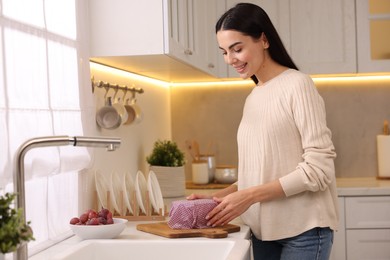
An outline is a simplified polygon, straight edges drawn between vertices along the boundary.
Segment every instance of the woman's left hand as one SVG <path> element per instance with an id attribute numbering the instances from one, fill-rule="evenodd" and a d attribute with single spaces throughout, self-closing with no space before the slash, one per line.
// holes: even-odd
<path id="1" fill-rule="evenodd" d="M 239 216 L 243 213 L 250 207 L 252 203 L 252 199 L 249 195 L 247 190 L 241 190 L 230 194 L 222 198 L 213 197 L 213 200 L 219 204 L 205 217 L 208 221 L 207 225 L 213 227 L 218 226 L 222 226 L 228 223 Z"/>

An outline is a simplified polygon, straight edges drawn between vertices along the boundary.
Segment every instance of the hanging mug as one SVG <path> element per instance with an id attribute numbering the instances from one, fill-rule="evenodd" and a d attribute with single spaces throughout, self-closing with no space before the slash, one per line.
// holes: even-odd
<path id="1" fill-rule="evenodd" d="M 126 102 L 125 106 L 128 116 L 127 121 L 124 123 L 125 125 L 136 124 L 142 121 L 143 116 L 142 112 L 140 108 L 136 103 L 136 99 L 134 98 L 133 97 L 130 103 L 130 99 L 127 99 Z"/>
<path id="2" fill-rule="evenodd" d="M 127 110 L 125 106 L 119 97 L 116 102 L 112 105 L 117 111 L 121 119 L 121 123 L 124 124 L 128 121 L 128 114 Z"/>

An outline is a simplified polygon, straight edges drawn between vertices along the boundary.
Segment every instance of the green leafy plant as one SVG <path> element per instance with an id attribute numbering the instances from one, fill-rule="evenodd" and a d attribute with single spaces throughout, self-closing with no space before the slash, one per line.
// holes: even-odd
<path id="1" fill-rule="evenodd" d="M 15 209 L 11 207 L 14 200 L 16 198 L 16 194 L 7 193 L 3 196 L 0 196 L 0 252 L 4 254 L 15 251 L 22 242 L 26 242 L 30 241 L 34 239 L 31 227 L 29 226 L 30 222 L 25 223 L 22 219 L 22 209 Z"/>
<path id="2" fill-rule="evenodd" d="M 153 166 L 160 166 L 179 167 L 185 165 L 185 158 L 184 153 L 180 150 L 175 142 L 167 140 L 159 140 L 154 143 L 154 147 L 152 153 L 145 158 L 149 164 Z"/>

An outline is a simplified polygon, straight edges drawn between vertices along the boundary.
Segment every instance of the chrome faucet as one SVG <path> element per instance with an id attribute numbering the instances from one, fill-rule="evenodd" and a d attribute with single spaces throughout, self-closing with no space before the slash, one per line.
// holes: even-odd
<path id="1" fill-rule="evenodd" d="M 16 162 L 14 174 L 14 190 L 17 194 L 15 208 L 22 208 L 22 221 L 26 222 L 25 209 L 26 211 L 25 202 L 25 186 L 24 163 L 24 159 L 27 152 L 32 148 L 56 146 L 64 146 L 69 145 L 87 147 L 100 147 L 107 148 L 108 151 L 113 151 L 120 146 L 121 142 L 120 138 L 89 137 L 77 136 L 72 137 L 66 136 L 48 136 L 44 137 L 39 137 L 28 140 L 20 146 L 16 155 Z M 23 243 L 17 250 L 15 254 L 17 260 L 25 260 L 28 258 L 27 247 L 27 243 Z"/>

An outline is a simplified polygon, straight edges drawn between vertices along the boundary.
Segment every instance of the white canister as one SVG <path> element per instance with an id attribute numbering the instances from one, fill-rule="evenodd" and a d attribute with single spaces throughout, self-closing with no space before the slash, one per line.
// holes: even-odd
<path id="1" fill-rule="evenodd" d="M 197 161 L 193 161 L 192 164 L 192 180 L 194 184 L 205 184 L 209 183 L 208 163 L 208 162 L 204 160 L 201 160 Z"/>
<path id="2" fill-rule="evenodd" d="M 390 162 L 389 158 L 390 154 L 390 135 L 378 135 L 377 138 L 377 151 L 378 171 L 378 178 L 389 179 L 390 179 Z"/>

